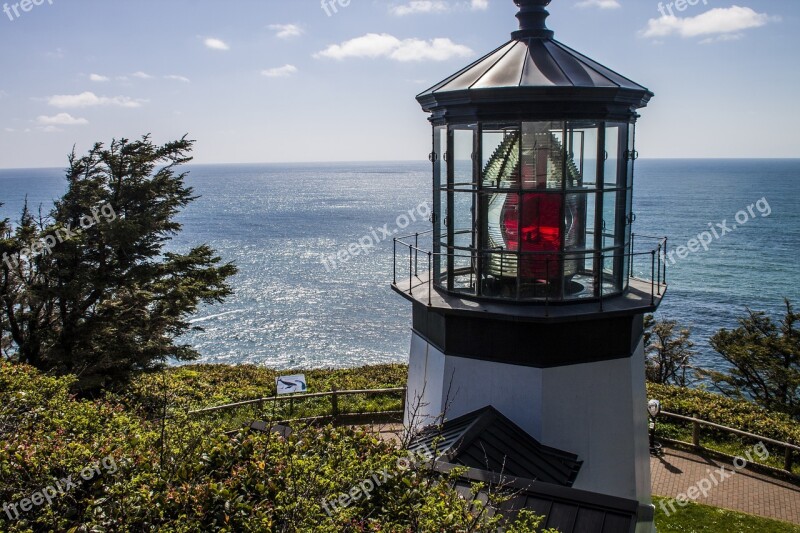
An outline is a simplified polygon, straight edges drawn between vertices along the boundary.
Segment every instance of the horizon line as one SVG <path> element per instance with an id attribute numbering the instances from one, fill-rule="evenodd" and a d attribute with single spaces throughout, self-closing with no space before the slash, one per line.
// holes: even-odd
<path id="1" fill-rule="evenodd" d="M 401 159 L 397 160 L 353 160 L 331 161 L 287 161 L 265 162 L 226 162 L 200 163 L 192 161 L 183 166 L 230 166 L 287 165 L 324 165 L 394 163 L 430 163 L 425 159 Z M 800 160 L 800 156 L 795 157 L 641 157 L 636 161 L 661 161 L 665 160 L 680 161 L 737 161 L 760 160 L 787 161 Z M 41 167 L 0 167 L 0 171 L 29 170 L 62 170 L 67 167 L 51 166 Z"/>

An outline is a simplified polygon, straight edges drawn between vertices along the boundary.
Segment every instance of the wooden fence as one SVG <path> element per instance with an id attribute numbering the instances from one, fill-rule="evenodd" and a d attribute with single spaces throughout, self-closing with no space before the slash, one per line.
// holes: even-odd
<path id="1" fill-rule="evenodd" d="M 755 440 L 781 448 L 785 449 L 784 466 L 784 470 L 792 474 L 793 458 L 794 452 L 800 452 L 800 447 L 792 443 L 779 441 L 740 430 L 728 427 L 696 418 L 663 411 L 662 411 L 659 416 L 688 422 L 692 424 L 692 442 L 676 441 L 681 443 L 690 445 L 698 450 L 717 451 L 701 445 L 701 426 L 709 427 L 727 433 Z"/>
<path id="2" fill-rule="evenodd" d="M 330 413 L 308 418 L 296 419 L 291 418 L 285 421 L 318 421 L 327 420 L 355 422 L 359 419 L 380 420 L 402 420 L 406 406 L 406 387 L 395 387 L 397 388 L 349 390 L 267 397 L 189 411 L 188 415 L 202 415 L 246 406 L 261 405 L 268 403 L 289 402 L 291 415 L 294 403 L 316 398 L 330 398 Z M 692 423 L 692 442 L 674 441 L 694 447 L 696 450 L 717 451 L 701 445 L 701 427 L 708 427 L 716 430 L 751 439 L 785 449 L 784 470 L 792 474 L 795 453 L 800 452 L 800 446 L 790 442 L 783 442 L 696 418 L 668 412 L 663 412 L 658 416 Z M 339 403 L 340 398 L 358 395 L 370 396 L 402 393 L 401 409 L 397 411 L 367 412 L 359 413 L 344 413 L 340 410 Z"/>

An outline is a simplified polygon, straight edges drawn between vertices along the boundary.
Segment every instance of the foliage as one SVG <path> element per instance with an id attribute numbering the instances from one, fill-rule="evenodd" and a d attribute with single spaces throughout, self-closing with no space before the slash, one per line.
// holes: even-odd
<path id="1" fill-rule="evenodd" d="M 688 416 L 693 416 L 711 422 L 785 442 L 789 440 L 800 442 L 800 427 L 788 416 L 782 413 L 771 412 L 750 402 L 728 398 L 712 392 L 702 390 L 652 384 L 647 385 L 649 397 L 660 400 L 665 411 Z M 660 424 L 666 420 L 662 419 Z"/>
<path id="2" fill-rule="evenodd" d="M 168 403 L 172 409 L 197 409 L 276 395 L 276 376 L 300 373 L 305 374 L 309 387 L 309 392 L 325 392 L 335 390 L 351 390 L 401 387 L 405 385 L 408 367 L 397 364 L 386 364 L 358 368 L 305 370 L 301 369 L 282 371 L 251 365 L 187 365 L 139 375 L 132 380 L 123 394 L 110 394 L 147 417 L 159 416 L 165 403 L 164 390 L 168 391 Z M 388 394 L 377 396 L 364 396 L 342 397 L 338 400 L 340 412 L 377 412 L 401 409 L 403 394 Z M 293 417 L 308 417 L 329 414 L 331 410 L 330 400 L 325 398 L 309 399 L 305 400 L 298 398 L 294 403 Z M 287 402 L 283 402 L 273 413 L 271 406 L 258 409 L 267 413 L 239 409 L 241 417 L 257 414 L 278 419 L 289 417 Z"/>
<path id="3" fill-rule="evenodd" d="M 521 510 L 518 515 L 514 524 L 505 529 L 505 533 L 526 533 L 530 532 L 553 533 L 559 533 L 556 529 L 551 528 L 545 529 L 540 528 L 543 518 L 528 510 Z"/>
<path id="4" fill-rule="evenodd" d="M 272 434 L 240 433 L 229 437 L 213 424 L 189 419 L 176 410 L 168 421 L 147 421 L 114 401 L 112 394 L 102 400 L 78 400 L 68 392 L 74 378 L 46 376 L 29 366 L 0 360 L 0 503 L 17 503 L 59 480 L 78 473 L 88 465 L 111 457 L 115 466 L 53 499 L 51 504 L 40 505 L 14 519 L 0 512 L 0 531 L 12 533 L 48 531 L 190 532 L 199 531 L 252 532 L 321 532 L 496 531 L 501 518 L 491 513 L 475 514 L 486 508 L 460 497 L 449 478 L 435 478 L 422 468 L 401 469 L 398 461 L 404 454 L 373 434 L 350 428 L 319 428 L 296 426 L 288 439 Z M 374 488 L 369 498 L 356 499 L 349 505 L 326 509 L 323 503 L 338 497 L 380 472 L 390 473 L 392 478 Z M 506 497 L 499 493 L 489 500 L 490 506 Z M 516 531 L 530 533 L 521 522 Z"/>
<path id="5" fill-rule="evenodd" d="M 648 383 L 648 397 L 660 400 L 665 411 L 687 416 L 692 416 L 728 427 L 745 431 L 782 442 L 800 442 L 800 426 L 786 414 L 769 411 L 747 401 L 728 398 L 709 391 Z M 735 436 L 723 431 L 701 427 L 701 444 L 705 447 L 731 455 L 744 456 L 757 442 L 753 440 Z M 692 424 L 661 416 L 657 426 L 657 437 L 692 442 Z M 779 469 L 784 469 L 784 448 L 771 445 L 767 445 L 770 456 L 762 463 Z M 800 465 L 795 461 L 794 472 L 800 475 Z"/>
<path id="6" fill-rule="evenodd" d="M 719 391 L 730 397 L 747 398 L 768 409 L 784 412 L 800 421 L 800 331 L 797 326 L 800 315 L 794 311 L 789 301 L 785 300 L 786 313 L 778 325 L 766 313 L 747 310 L 747 315 L 739 320 L 739 327 L 733 330 L 721 330 L 710 339 L 711 346 L 733 367 L 729 372 L 704 371 Z"/>
<path id="7" fill-rule="evenodd" d="M 659 504 L 665 498 L 654 498 L 656 507 L 655 523 L 659 533 L 800 533 L 800 526 L 731 511 L 707 506 L 692 502 L 668 516 L 666 514 Z"/>
<path id="8" fill-rule="evenodd" d="M 691 334 L 689 328 L 682 328 L 676 332 L 677 322 L 673 320 L 655 320 L 652 315 L 646 315 L 645 320 L 645 330 L 644 341 L 646 357 L 646 373 L 648 381 L 661 384 L 672 384 L 687 387 L 691 380 L 691 361 L 696 352 L 692 349 L 694 344 L 690 339 Z"/>
<path id="9" fill-rule="evenodd" d="M 232 264 L 223 264 L 208 246 L 198 246 L 183 254 L 163 252 L 164 244 L 182 228 L 174 217 L 193 200 L 192 189 L 183 184 L 187 173 L 176 173 L 179 166 L 189 161 L 193 142 L 184 138 L 156 147 L 147 135 L 138 141 L 115 140 L 107 147 L 98 142 L 83 158 L 71 153 L 66 175 L 68 190 L 47 215 L 32 216 L 26 205 L 15 231 L 1 235 L 0 254 L 10 259 L 0 263 L 0 333 L 9 359 L 63 375 L 77 374 L 79 388 L 97 388 L 123 380 L 133 371 L 153 368 L 168 358 L 191 360 L 198 355 L 192 347 L 175 343 L 177 338 L 192 327 L 188 320 L 201 302 L 209 304 L 222 301 L 232 291 L 225 281 L 237 271 Z"/>

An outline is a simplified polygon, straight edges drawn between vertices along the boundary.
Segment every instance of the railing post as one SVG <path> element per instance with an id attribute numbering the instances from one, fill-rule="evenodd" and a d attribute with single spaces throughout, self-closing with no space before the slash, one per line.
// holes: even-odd
<path id="1" fill-rule="evenodd" d="M 693 445 L 696 449 L 701 449 L 700 438 L 700 424 L 696 419 L 697 415 L 693 414 L 692 418 L 695 419 L 692 423 L 693 425 L 692 437 Z"/>
<path id="2" fill-rule="evenodd" d="M 629 277 L 633 277 L 634 271 L 634 262 L 635 258 L 634 251 L 634 244 L 635 234 L 631 232 L 631 237 L 629 253 L 630 254 L 629 269 Z"/>
<path id="3" fill-rule="evenodd" d="M 412 247 L 409 246 L 409 294 L 413 294 L 413 270 L 412 272 L 413 264 L 413 252 Z"/>
<path id="4" fill-rule="evenodd" d="M 660 297 L 661 293 L 660 289 L 661 287 L 661 269 L 662 245 L 663 244 L 659 243 L 658 248 L 658 254 L 657 277 L 657 293 Z"/>
<path id="5" fill-rule="evenodd" d="M 785 461 L 784 468 L 787 472 L 792 473 L 793 461 L 793 451 L 790 447 L 786 447 L 785 452 Z M 788 443 L 790 444 L 794 444 L 793 440 L 789 438 Z"/>
<path id="6" fill-rule="evenodd" d="M 430 307 L 432 304 L 432 281 L 433 277 L 432 270 L 432 252 L 429 251 L 427 255 L 428 255 L 428 301 L 429 299 L 428 306 Z"/>
<path id="7" fill-rule="evenodd" d="M 403 418 L 404 422 L 405 421 L 406 407 L 407 396 L 407 392 L 405 390 L 402 394 L 401 405 L 401 410 Z"/>
<path id="8" fill-rule="evenodd" d="M 651 254 L 651 305 L 655 305 L 655 286 L 654 288 L 655 280 L 655 257 L 656 251 L 652 249 Z"/>
<path id="9" fill-rule="evenodd" d="M 393 285 L 397 284 L 396 272 L 397 268 L 397 251 L 396 253 L 397 245 L 397 238 L 393 239 Z"/>
<path id="10" fill-rule="evenodd" d="M 667 270 L 667 265 L 666 256 L 668 248 L 668 237 L 664 237 L 664 252 L 663 273 L 663 277 L 662 279 L 665 286 L 667 285 L 667 278 L 666 274 Z"/>
<path id="11" fill-rule="evenodd" d="M 338 419 L 339 415 L 338 395 L 338 391 L 334 388 L 333 393 L 330 397 L 331 398 L 332 414 L 334 421 Z"/>
<path id="12" fill-rule="evenodd" d="M 414 272 L 415 276 L 418 276 L 418 254 L 419 250 L 418 248 L 419 244 L 418 242 L 419 232 L 415 233 L 415 243 L 414 264 Z"/>

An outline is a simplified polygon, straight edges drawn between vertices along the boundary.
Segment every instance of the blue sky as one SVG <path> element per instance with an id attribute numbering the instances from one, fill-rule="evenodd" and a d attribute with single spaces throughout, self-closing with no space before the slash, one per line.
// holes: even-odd
<path id="1" fill-rule="evenodd" d="M 94 142 L 151 133 L 159 143 L 187 134 L 198 141 L 195 154 L 198 163 L 424 160 L 430 149 L 430 128 L 414 97 L 418 93 L 506 41 L 516 25 L 513 0 L 326 0 L 326 8 L 317 0 L 113 0 L 23 0 L 0 0 L 0 79 L 0 168 L 64 166 L 73 144 L 82 153 Z M 640 119 L 638 150 L 643 157 L 800 157 L 796 121 L 800 117 L 798 53 L 800 49 L 800 2 L 793 0 L 681 0 L 676 3 L 647 0 L 553 0 L 549 24 L 557 39 L 652 89 L 657 94 Z"/>

